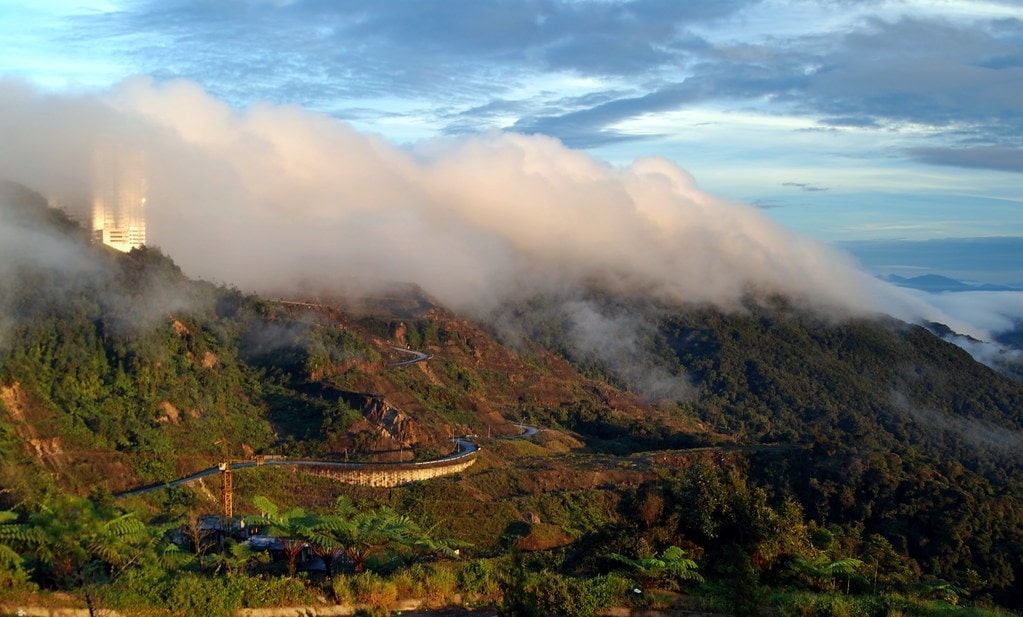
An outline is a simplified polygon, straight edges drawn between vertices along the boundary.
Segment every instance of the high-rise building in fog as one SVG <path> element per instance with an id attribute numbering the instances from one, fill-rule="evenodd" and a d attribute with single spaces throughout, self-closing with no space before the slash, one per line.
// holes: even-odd
<path id="1" fill-rule="evenodd" d="M 144 155 L 140 150 L 113 144 L 97 145 L 93 153 L 92 169 L 93 187 L 91 210 L 91 219 L 93 239 L 119 250 L 127 252 L 146 243 L 146 219 L 145 206 L 148 187 L 145 172 Z"/>

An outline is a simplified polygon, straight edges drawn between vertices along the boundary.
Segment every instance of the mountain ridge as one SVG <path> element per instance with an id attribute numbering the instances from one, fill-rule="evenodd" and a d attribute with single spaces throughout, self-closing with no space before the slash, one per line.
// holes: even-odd
<path id="1" fill-rule="evenodd" d="M 816 526 L 834 525 L 852 547 L 864 547 L 877 535 L 908 565 L 1009 603 L 1021 601 L 1014 584 L 1023 574 L 1022 514 L 1011 508 L 1023 494 L 1019 435 L 1023 435 L 1023 385 L 975 361 L 966 352 L 924 328 L 886 317 L 833 318 L 778 298 L 756 298 L 732 312 L 701 306 L 682 307 L 592 290 L 538 296 L 502 307 L 483 322 L 452 313 L 409 285 L 350 313 L 334 302 L 315 298 L 272 300 L 186 277 L 169 256 L 152 247 L 116 255 L 90 244 L 75 230 L 57 231 L 44 210 L 29 217 L 24 233 L 43 239 L 23 255 L 1 247 L 0 408 L 1 499 L 28 498 L 51 489 L 83 493 L 99 488 L 109 491 L 179 477 L 228 457 L 274 454 L 348 457 L 354 460 L 424 460 L 445 454 L 453 435 L 472 432 L 485 442 L 479 463 L 460 477 L 383 494 L 309 482 L 299 498 L 320 505 L 346 490 L 373 500 L 398 499 L 446 522 L 451 534 L 477 537 L 482 550 L 496 551 L 508 526 L 538 510 L 581 543 L 610 547 L 632 536 L 684 538 L 715 563 L 726 564 L 729 549 L 720 536 L 745 507 L 772 521 L 792 502 Z M 765 541 L 731 528 L 768 577 L 783 563 Z M 676 514 L 640 525 L 629 518 L 627 504 L 644 502 Z M 518 422 L 545 428 L 537 439 L 498 443 L 491 438 L 516 432 Z M 396 346 L 423 351 L 429 361 L 395 367 Z M 197 490 L 186 498 L 215 511 L 214 495 Z M 722 493 L 699 499 L 698 474 Z M 603 511 L 579 518 L 582 494 Z M 280 480 L 255 470 L 264 486 L 238 486 L 244 494 Z M 485 503 L 495 508 L 487 521 L 472 514 Z M 686 518 L 685 507 L 712 519 Z"/>

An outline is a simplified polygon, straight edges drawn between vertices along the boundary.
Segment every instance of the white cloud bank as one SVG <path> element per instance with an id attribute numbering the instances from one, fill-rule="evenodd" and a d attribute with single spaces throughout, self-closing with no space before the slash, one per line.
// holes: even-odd
<path id="1" fill-rule="evenodd" d="M 480 314 L 523 294 L 597 285 L 613 291 L 648 295 L 663 301 L 733 307 L 749 292 L 783 294 L 825 311 L 886 312 L 905 319 L 935 319 L 972 335 L 978 331 L 935 311 L 916 297 L 866 275 L 849 256 L 785 229 L 748 205 L 725 202 L 700 191 L 686 171 L 663 159 L 647 158 L 619 170 L 545 136 L 495 134 L 424 143 L 405 150 L 326 116 L 287 106 L 255 105 L 241 112 L 211 97 L 194 84 L 181 81 L 158 86 L 142 78 L 127 81 L 103 97 L 45 95 L 20 82 L 0 81 L 0 175 L 67 202 L 88 204 L 95 172 L 91 153 L 99 143 L 116 142 L 139 153 L 147 171 L 149 243 L 160 247 L 190 275 L 265 293 L 316 292 L 381 282 L 414 282 L 447 306 Z"/>

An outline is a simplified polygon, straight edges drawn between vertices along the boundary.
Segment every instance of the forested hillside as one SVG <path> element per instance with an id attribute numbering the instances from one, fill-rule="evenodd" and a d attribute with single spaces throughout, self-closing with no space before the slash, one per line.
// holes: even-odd
<path id="1" fill-rule="evenodd" d="M 385 300 L 389 314 L 353 316 L 317 301 L 268 301 L 226 286 L 188 279 L 160 249 L 142 248 L 123 254 L 90 243 L 82 229 L 28 190 L 7 186 L 4 203 L 5 242 L 0 299 L 0 380 L 8 458 L 23 462 L 22 471 L 48 471 L 32 482 L 53 479 L 64 489 L 104 486 L 114 492 L 141 484 L 169 480 L 224 459 L 266 454 L 341 456 L 362 460 L 445 453 L 452 434 L 516 432 L 509 419 L 494 411 L 492 405 L 515 411 L 526 397 L 520 384 L 531 383 L 531 395 L 550 404 L 593 404 L 610 396 L 599 383 L 580 389 L 581 379 L 568 365 L 547 354 L 523 359 L 489 341 L 481 331 L 402 289 Z M 417 371 L 391 369 L 389 365 L 406 358 L 394 346 L 440 349 L 444 356 Z M 629 410 L 642 405 L 634 396 L 615 394 Z M 5 466 L 13 475 L 6 482 L 21 481 L 21 472 Z"/>
<path id="2" fill-rule="evenodd" d="M 927 600 L 937 596 L 1023 608 L 1023 384 L 986 367 L 926 328 L 883 317 L 821 315 L 779 298 L 755 298 L 733 311 L 671 305 L 591 291 L 507 305 L 478 323 L 452 313 L 410 287 L 373 299 L 310 297 L 267 300 L 221 284 L 192 280 L 156 247 L 120 254 L 90 243 L 81 228 L 26 189 L 6 185 L 0 197 L 0 509 L 14 510 L 21 524 L 37 520 L 57 495 L 78 495 L 110 509 L 110 493 L 183 476 L 225 459 L 268 454 L 358 460 L 426 460 L 450 453 L 452 435 L 475 434 L 485 447 L 478 463 L 459 476 L 388 490 L 335 485 L 293 473 L 261 470 L 237 479 L 237 499 L 243 514 L 256 515 L 255 494 L 311 509 L 331 507 L 341 495 L 367 509 L 391 508 L 430 525 L 436 534 L 470 545 L 465 587 L 516 614 L 517 593 L 556 581 L 568 587 L 531 596 L 552 611 L 576 584 L 633 568 L 634 584 L 678 586 L 724 603 L 706 607 L 749 615 L 771 602 L 769 592 L 861 595 L 878 615 L 899 604 L 884 593 Z M 205 486 L 159 492 L 130 502 L 140 518 L 160 524 L 218 510 L 217 496 Z M 706 581 L 651 574 L 645 560 L 685 555 Z M 517 422 L 544 429 L 535 438 L 513 439 Z M 430 354 L 429 360 L 402 367 L 410 349 Z M 222 576 L 200 562 L 187 572 Z M 36 584 L 61 589 L 55 580 L 36 574 Z"/>
<path id="3" fill-rule="evenodd" d="M 811 520 L 854 532 L 858 542 L 884 541 L 912 559 L 912 568 L 951 580 L 967 589 L 1000 588 L 1018 603 L 1017 584 L 1023 571 L 1023 514 L 1018 505 L 1023 494 L 1023 388 L 1020 383 L 973 360 L 969 354 L 924 328 L 885 317 L 838 319 L 794 307 L 781 299 L 750 303 L 734 313 L 696 308 L 685 310 L 597 295 L 534 302 L 531 310 L 505 311 L 506 317 L 519 319 L 523 330 L 586 367 L 591 374 L 605 375 L 625 387 L 642 386 L 579 344 L 563 325 L 573 320 L 565 308 L 588 304 L 611 322 L 632 324 L 627 330 L 641 333 L 645 352 L 632 358 L 646 367 L 630 377 L 641 380 L 653 373 L 670 374 L 689 385 L 689 396 L 669 404 L 680 416 L 693 417 L 744 444 L 776 444 L 777 452 L 751 454 L 748 480 L 765 489 L 771 503 L 793 500 Z M 602 432 L 597 414 L 580 414 L 571 424 L 576 430 Z M 691 510 L 674 516 L 718 518 L 712 510 L 696 516 Z M 685 503 L 702 510 L 720 498 Z M 666 504 L 678 497 L 670 490 L 660 494 Z M 549 410 L 551 419 L 564 414 L 564 410 Z"/>

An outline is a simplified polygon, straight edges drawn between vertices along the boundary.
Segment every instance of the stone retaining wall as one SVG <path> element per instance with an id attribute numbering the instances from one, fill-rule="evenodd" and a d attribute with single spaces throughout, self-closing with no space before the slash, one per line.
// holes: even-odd
<path id="1" fill-rule="evenodd" d="M 393 487 L 461 472 L 475 463 L 478 453 L 474 451 L 459 457 L 422 463 L 357 465 L 304 465 L 298 469 L 304 473 L 345 483 L 377 487 Z"/>

